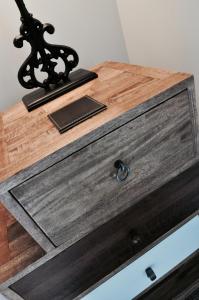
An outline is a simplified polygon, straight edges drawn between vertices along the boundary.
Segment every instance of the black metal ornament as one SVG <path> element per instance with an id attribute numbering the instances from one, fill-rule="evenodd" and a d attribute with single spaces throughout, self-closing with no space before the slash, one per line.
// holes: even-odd
<path id="1" fill-rule="evenodd" d="M 45 91 L 41 90 L 38 90 L 24 97 L 23 100 L 29 111 L 49 101 L 54 99 L 58 96 L 87 82 L 97 77 L 95 73 L 84 70 L 80 70 L 70 78 L 70 72 L 79 64 L 79 58 L 77 52 L 73 49 L 67 46 L 57 45 L 51 44 L 45 41 L 44 36 L 45 32 L 52 34 L 56 31 L 52 24 L 43 24 L 38 20 L 32 17 L 34 16 L 28 12 L 23 0 L 15 0 L 21 14 L 21 20 L 22 24 L 20 28 L 20 35 L 14 39 L 14 45 L 18 48 L 22 48 L 25 40 L 31 45 L 31 53 L 22 65 L 18 73 L 18 78 L 20 83 L 23 87 L 28 89 L 39 88 L 45 89 Z M 64 71 L 59 73 L 56 69 L 60 58 L 64 64 Z M 45 79 L 43 80 L 38 79 L 37 74 L 38 70 L 45 73 Z"/>

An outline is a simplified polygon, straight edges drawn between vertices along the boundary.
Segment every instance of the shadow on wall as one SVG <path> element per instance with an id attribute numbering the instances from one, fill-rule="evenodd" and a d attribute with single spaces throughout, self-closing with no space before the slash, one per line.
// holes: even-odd
<path id="1" fill-rule="evenodd" d="M 83 0 L 85 1 L 77 0 L 71 1 L 59 0 L 59 2 L 44 0 L 36 1 L 26 0 L 27 7 L 34 16 L 44 22 L 48 22 L 54 25 L 56 30 L 53 36 L 45 36 L 49 42 L 69 45 L 76 49 L 80 57 L 80 63 L 81 67 L 88 68 L 100 62 L 107 60 L 111 60 L 128 61 L 127 54 L 123 37 L 117 6 L 115 0 Z M 14 37 L 19 34 L 20 18 L 18 10 L 14 1 L 5 1 L 0 12 L 0 35 L 1 47 L 0 66 L 1 70 L 0 79 L 0 112 L 12 104 L 21 99 L 23 95 L 29 92 L 21 87 L 18 82 L 17 77 L 18 70 L 30 51 L 28 44 L 22 49 L 14 48 L 13 43 Z"/>
<path id="2" fill-rule="evenodd" d="M 151 66 L 176 70 L 194 74 L 196 82 L 196 90 L 199 91 L 199 5 L 199 1 L 197 0 L 139 0 L 117 0 L 119 10 L 129 57 L 131 63 Z"/>

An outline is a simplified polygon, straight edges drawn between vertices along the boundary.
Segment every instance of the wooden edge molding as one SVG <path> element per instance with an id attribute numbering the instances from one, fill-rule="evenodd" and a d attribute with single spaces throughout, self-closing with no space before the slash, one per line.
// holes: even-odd
<path id="1" fill-rule="evenodd" d="M 7 297 L 6 298 L 6 299 L 11 300 L 24 300 L 23 298 L 18 295 L 13 291 L 11 289 L 7 289 L 5 290 L 2 292 L 1 292 L 3 296 Z"/>

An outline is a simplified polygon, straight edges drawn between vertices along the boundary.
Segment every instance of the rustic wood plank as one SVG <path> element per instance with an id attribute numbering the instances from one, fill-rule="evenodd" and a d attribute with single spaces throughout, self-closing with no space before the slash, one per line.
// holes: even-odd
<path id="1" fill-rule="evenodd" d="M 119 63 L 120 67 L 121 70 L 125 69 L 125 71 L 130 72 L 134 74 L 145 76 L 147 76 L 158 79 L 165 79 L 169 77 L 171 76 L 169 75 L 176 73 L 175 71 L 169 70 L 159 69 L 161 68 L 146 67 L 138 65 L 133 65 L 125 63 Z M 118 63 L 111 61 L 107 61 L 106 63 L 106 67 L 109 68 L 116 70 L 118 70 Z"/>
<path id="2" fill-rule="evenodd" d="M 105 63 L 92 69 L 98 72 L 99 78 L 85 85 L 30 113 L 28 113 L 21 102 L 17 104 L 4 113 L 2 118 L 4 135 L 1 145 L 2 152 L 0 173 L 0 181 L 3 181 L 23 170 L 63 147 L 78 141 L 81 137 L 91 133 L 99 128 L 103 125 L 108 123 L 132 109 L 142 104 L 151 98 L 186 80 L 191 78 L 190 74 L 168 72 L 135 66 L 137 67 L 130 69 L 128 65 L 117 63 Z M 79 125 L 62 135 L 59 134 L 46 115 L 70 103 L 85 94 L 95 98 L 108 106 L 108 110 Z M 141 111 L 147 110 L 146 105 Z"/>
<path id="3" fill-rule="evenodd" d="M 187 90 L 161 105 L 96 142 L 56 165 L 10 191 L 14 196 L 53 242 L 58 246 L 67 240 L 69 246 L 134 203 L 145 195 L 170 179 L 170 174 L 194 157 L 193 143 L 194 139 L 190 113 L 190 105 Z M 131 173 L 128 179 L 123 183 L 119 183 L 113 178 L 115 161 L 121 159 L 131 168 Z M 129 199 L 131 192 L 134 196 Z"/>
<path id="4" fill-rule="evenodd" d="M 191 297 L 191 295 L 194 291 L 185 291 L 193 285 L 193 283 L 199 281 L 199 250 L 192 257 L 187 260 L 181 265 L 172 273 L 157 285 L 141 296 L 139 296 L 135 299 L 140 300 L 160 300 L 158 299 L 170 300 L 175 298 L 175 300 L 184 300 L 188 299 L 197 300 L 198 298 Z M 195 285 L 195 290 L 198 288 L 199 289 L 198 283 L 196 287 Z"/>
<path id="5" fill-rule="evenodd" d="M 159 238 L 164 239 L 164 235 L 177 226 L 182 223 L 199 209 L 199 163 L 198 163 L 141 201 L 112 220 L 102 226 L 68 249 L 53 257 L 49 258 L 48 262 L 36 267 L 36 270 L 30 273 L 26 273 L 18 282 L 12 284 L 12 288 L 28 300 L 49 299 L 51 294 L 57 299 L 73 299 L 86 290 L 108 275 L 130 259 L 134 260 L 154 246 Z M 136 245 L 132 244 L 132 232 L 140 238 L 140 242 Z"/>
<path id="6" fill-rule="evenodd" d="M 17 201 L 12 197 L 10 193 L 6 193 L 1 195 L 1 201 L 2 203 L 12 215 L 14 215 L 16 220 L 22 225 L 25 229 L 41 247 L 44 251 L 48 252 L 54 249 L 55 245 L 51 242 L 27 213 Z"/>
<path id="7" fill-rule="evenodd" d="M 5 208 L 0 202 L 0 284 L 11 278 L 44 255 L 44 252 L 23 228 L 13 217 Z"/>
<path id="8" fill-rule="evenodd" d="M 3 166 L 7 165 L 9 161 L 8 158 L 8 154 L 6 150 L 5 136 L 4 131 L 3 117 L 3 113 L 1 111 L 0 113 L 0 158 L 1 166 Z"/>

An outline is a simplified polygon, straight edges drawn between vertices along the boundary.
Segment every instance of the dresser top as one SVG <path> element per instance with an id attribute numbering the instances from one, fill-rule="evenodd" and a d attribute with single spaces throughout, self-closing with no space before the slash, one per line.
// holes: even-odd
<path id="1" fill-rule="evenodd" d="M 99 74 L 99 78 L 69 93 L 64 95 L 49 103 L 31 112 L 27 111 L 24 105 L 21 101 L 0 115 L 0 182 L 1 182 L 20 172 L 64 147 L 75 142 L 99 128 L 138 106 L 142 105 L 142 113 L 147 110 L 147 105 L 143 106 L 146 102 L 192 76 L 188 74 L 171 72 L 158 69 L 144 67 L 114 62 L 105 62 L 91 69 Z M 108 109 L 82 123 L 65 133 L 61 135 L 48 118 L 49 114 L 85 95 L 87 95 L 107 105 Z"/>

